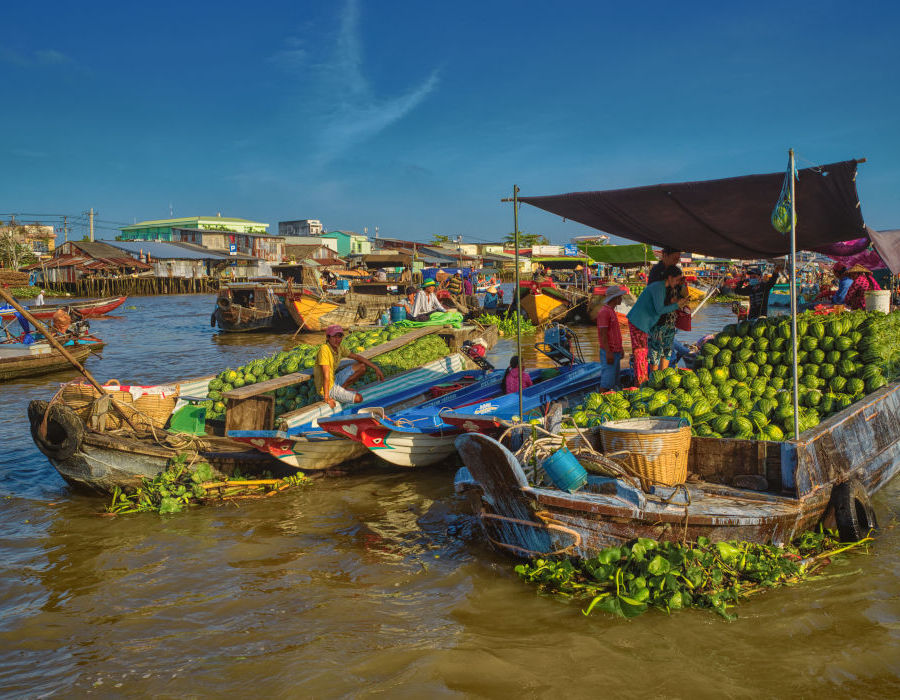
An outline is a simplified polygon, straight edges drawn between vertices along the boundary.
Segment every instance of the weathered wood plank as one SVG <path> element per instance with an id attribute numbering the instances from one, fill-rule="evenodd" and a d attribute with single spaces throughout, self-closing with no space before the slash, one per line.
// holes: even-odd
<path id="1" fill-rule="evenodd" d="M 275 399 L 272 395 L 263 394 L 240 399 L 231 399 L 226 412 L 225 425 L 226 431 L 239 429 L 250 430 L 271 430 L 274 424 L 274 407 Z"/>

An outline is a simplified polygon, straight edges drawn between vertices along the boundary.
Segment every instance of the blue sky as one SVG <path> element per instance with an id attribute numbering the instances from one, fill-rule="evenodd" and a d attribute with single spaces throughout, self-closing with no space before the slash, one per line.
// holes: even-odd
<path id="1" fill-rule="evenodd" d="M 865 156 L 858 182 L 865 218 L 874 228 L 900 228 L 900 8 L 889 2 L 708 3 L 464 2 L 445 3 L 338 0 L 331 2 L 106 3 L 4 3 L 0 18 L 5 30 L 0 55 L 2 162 L 0 212 L 79 214 L 92 206 L 99 211 L 100 235 L 111 238 L 116 223 L 167 217 L 171 202 L 176 216 L 220 213 L 269 222 L 299 218 L 320 218 L 327 227 L 426 240 L 434 233 L 462 235 L 464 243 L 497 239 L 512 229 L 512 208 L 499 202 L 517 182 L 524 194 L 553 194 L 783 170 L 789 146 L 797 150 L 799 166 Z M 520 227 L 560 242 L 589 230 L 529 207 L 521 208 Z"/>

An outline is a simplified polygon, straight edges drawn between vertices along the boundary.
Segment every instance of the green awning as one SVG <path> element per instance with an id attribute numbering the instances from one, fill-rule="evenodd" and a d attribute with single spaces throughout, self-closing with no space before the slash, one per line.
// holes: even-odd
<path id="1" fill-rule="evenodd" d="M 642 244 L 616 245 L 601 245 L 579 244 L 579 248 L 589 255 L 594 262 L 622 266 L 632 265 L 655 264 L 657 259 L 650 245 Z"/>

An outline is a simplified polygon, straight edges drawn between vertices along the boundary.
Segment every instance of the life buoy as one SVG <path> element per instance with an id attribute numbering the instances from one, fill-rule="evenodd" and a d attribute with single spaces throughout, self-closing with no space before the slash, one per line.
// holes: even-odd
<path id="1" fill-rule="evenodd" d="M 232 302 L 230 298 L 226 297 L 218 297 L 216 303 L 219 309 L 223 311 L 227 311 L 232 306 Z"/>
<path id="2" fill-rule="evenodd" d="M 869 500 L 868 495 L 862 483 L 854 478 L 848 481 L 834 486 L 831 495 L 831 502 L 834 509 L 835 519 L 841 540 L 845 542 L 856 542 L 867 536 L 871 530 L 878 527 L 875 512 Z"/>
<path id="3" fill-rule="evenodd" d="M 46 401 L 34 400 L 29 403 L 28 414 L 32 438 L 40 451 L 49 458 L 58 461 L 64 461 L 76 453 L 80 447 L 84 438 L 85 430 L 83 422 L 71 409 L 64 405 L 58 404 L 49 405 Z M 46 435 L 42 435 L 41 428 L 45 414 L 47 414 Z"/>

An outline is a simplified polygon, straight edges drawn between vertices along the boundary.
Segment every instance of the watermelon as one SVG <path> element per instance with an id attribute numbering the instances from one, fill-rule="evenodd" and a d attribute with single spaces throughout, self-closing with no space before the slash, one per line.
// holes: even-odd
<path id="1" fill-rule="evenodd" d="M 847 382 L 846 378 L 840 375 L 834 375 L 829 381 L 829 387 L 833 393 L 839 393 L 843 391 L 845 387 Z"/>
<path id="2" fill-rule="evenodd" d="M 880 366 L 876 364 L 865 364 L 860 374 L 863 380 L 867 380 L 874 377 L 882 377 L 882 370 Z"/>
<path id="3" fill-rule="evenodd" d="M 761 338 L 765 335 L 766 327 L 765 321 L 758 319 L 751 325 L 749 330 L 749 334 L 752 338 L 757 339 Z"/>
<path id="4" fill-rule="evenodd" d="M 705 342 L 701 350 L 702 355 L 707 356 L 713 356 L 719 352 L 720 348 L 715 344 L 710 342 Z"/>
<path id="5" fill-rule="evenodd" d="M 825 353 L 820 349 L 815 349 L 809 353 L 808 357 L 808 361 L 817 364 L 823 364 L 825 357 Z"/>
<path id="6" fill-rule="evenodd" d="M 768 353 L 764 351 L 757 351 L 753 356 L 753 360 L 756 364 L 761 366 L 767 364 L 768 360 Z"/>
<path id="7" fill-rule="evenodd" d="M 736 358 L 738 362 L 744 363 L 748 361 L 752 358 L 754 354 L 752 350 L 743 348 L 737 352 Z"/>
<path id="8" fill-rule="evenodd" d="M 666 387 L 670 389 L 675 389 L 679 387 L 682 379 L 680 374 L 677 372 L 666 377 L 665 382 Z"/>
<path id="9" fill-rule="evenodd" d="M 759 376 L 768 378 L 773 374 L 773 368 L 770 364 L 766 364 L 759 367 Z"/>
<path id="10" fill-rule="evenodd" d="M 709 370 L 705 368 L 701 368 L 696 371 L 696 375 L 698 379 L 701 386 L 709 386 L 712 382 L 712 376 Z"/>
<path id="11" fill-rule="evenodd" d="M 821 402 L 818 407 L 824 415 L 830 415 L 835 409 L 834 394 L 827 393 L 822 395 Z"/>
<path id="12" fill-rule="evenodd" d="M 693 391 L 700 387 L 700 380 L 694 372 L 683 372 L 681 380 L 681 386 L 686 389 Z"/>
<path id="13" fill-rule="evenodd" d="M 784 359 L 785 353 L 779 350 L 774 350 L 768 353 L 769 363 L 773 365 L 778 365 L 782 363 Z"/>
<path id="14" fill-rule="evenodd" d="M 713 369 L 715 365 L 713 357 L 702 357 L 701 360 L 702 368 L 709 370 Z"/>
<path id="15" fill-rule="evenodd" d="M 784 433 L 777 425 L 773 424 L 769 424 L 764 427 L 763 431 L 767 440 L 772 441 L 780 441 L 784 440 Z"/>
<path id="16" fill-rule="evenodd" d="M 834 349 L 838 351 L 843 352 L 849 349 L 853 346 L 853 342 L 850 338 L 845 336 L 841 336 L 834 339 Z"/>
<path id="17" fill-rule="evenodd" d="M 837 365 L 837 369 L 839 373 L 845 377 L 851 377 L 855 374 L 856 368 L 855 363 L 851 360 L 846 359 L 842 359 Z"/>
<path id="18" fill-rule="evenodd" d="M 724 384 L 719 385 L 719 395 L 723 400 L 732 398 L 733 389 L 730 385 Z"/>
<path id="19" fill-rule="evenodd" d="M 764 413 L 760 411 L 755 410 L 751 410 L 748 415 L 749 419 L 753 425 L 760 429 L 769 423 L 768 419 Z"/>
<path id="20" fill-rule="evenodd" d="M 726 367 L 731 364 L 732 358 L 732 352 L 726 349 L 722 349 L 715 357 L 714 360 L 716 367 Z"/>
<path id="21" fill-rule="evenodd" d="M 823 324 L 818 322 L 814 322 L 809 325 L 808 335 L 813 338 L 820 340 L 825 336 L 825 329 Z"/>
<path id="22" fill-rule="evenodd" d="M 843 334 L 843 326 L 842 321 L 836 318 L 827 322 L 826 327 L 826 334 L 832 338 L 836 338 Z"/>
<path id="23" fill-rule="evenodd" d="M 856 363 L 860 361 L 860 354 L 857 350 L 853 349 L 847 349 L 849 350 L 843 351 L 841 356 L 842 360 L 848 360 Z"/>
<path id="24" fill-rule="evenodd" d="M 842 393 L 835 394 L 835 400 L 837 411 L 847 407 L 853 403 L 852 398 L 846 394 Z"/>
<path id="25" fill-rule="evenodd" d="M 855 377 L 847 380 L 846 387 L 846 392 L 852 396 L 856 396 L 862 394 L 865 390 L 865 385 L 864 381 Z"/>
<path id="26" fill-rule="evenodd" d="M 770 345 L 770 341 L 766 338 L 763 337 L 756 340 L 755 345 L 755 349 L 759 352 L 764 352 L 769 350 Z"/>
<path id="27" fill-rule="evenodd" d="M 710 425 L 714 431 L 723 434 L 730 431 L 732 419 L 726 415 L 719 415 L 711 420 Z"/>
<path id="28" fill-rule="evenodd" d="M 819 365 L 806 363 L 803 367 L 803 376 L 818 376 L 820 369 Z"/>
<path id="29" fill-rule="evenodd" d="M 770 347 L 771 350 L 782 351 L 787 347 L 787 342 L 785 338 L 779 336 L 772 340 Z"/>
<path id="30" fill-rule="evenodd" d="M 747 336 L 749 332 L 752 324 L 748 321 L 743 321 L 738 324 L 737 329 L 737 335 L 742 338 Z"/>
<path id="31" fill-rule="evenodd" d="M 820 340 L 818 348 L 826 352 L 830 351 L 834 349 L 834 337 L 827 336 Z"/>
<path id="32" fill-rule="evenodd" d="M 753 378 L 757 376 L 759 372 L 759 365 L 751 360 L 746 363 L 747 374 L 748 378 Z"/>
<path id="33" fill-rule="evenodd" d="M 813 408 L 817 407 L 821 404 L 823 393 L 816 389 L 814 389 L 807 392 L 804 397 L 804 405 Z"/>
<path id="34" fill-rule="evenodd" d="M 752 433 L 753 425 L 747 417 L 738 415 L 732 419 L 732 429 L 737 433 L 746 433 L 744 434 Z"/>
<path id="35" fill-rule="evenodd" d="M 741 363 L 735 363 L 730 366 L 730 376 L 735 379 L 739 381 L 743 381 L 747 376 L 747 369 L 745 365 Z"/>
<path id="36" fill-rule="evenodd" d="M 789 375 L 789 368 L 782 364 L 773 368 L 773 377 L 778 378 L 783 378 Z"/>
<path id="37" fill-rule="evenodd" d="M 771 385 L 771 379 L 769 385 L 763 390 L 762 396 L 767 399 L 774 399 L 778 392 L 778 391 L 775 387 Z"/>
<path id="38" fill-rule="evenodd" d="M 722 349 L 728 346 L 731 335 L 728 335 L 723 332 L 713 338 L 711 342 L 715 343 L 718 348 Z"/>
<path id="39" fill-rule="evenodd" d="M 886 385 L 886 380 L 879 374 L 870 377 L 864 380 L 864 387 L 865 393 L 869 394 Z"/>
<path id="40" fill-rule="evenodd" d="M 761 398 L 755 403 L 754 409 L 767 417 L 772 415 L 777 407 L 777 403 L 773 399 L 767 398 Z"/>
<path id="41" fill-rule="evenodd" d="M 798 338 L 802 338 L 807 335 L 809 327 L 809 323 L 806 319 L 802 318 L 798 318 L 796 322 Z"/>
<path id="42" fill-rule="evenodd" d="M 836 364 L 840 362 L 841 358 L 841 353 L 836 350 L 832 350 L 825 353 L 825 362 L 832 364 Z"/>
<path id="43" fill-rule="evenodd" d="M 799 344 L 805 351 L 810 352 L 818 348 L 818 341 L 815 337 L 807 336 L 802 338 Z"/>
<path id="44" fill-rule="evenodd" d="M 712 380 L 713 384 L 718 385 L 722 385 L 728 378 L 729 374 L 728 370 L 724 367 L 716 367 L 712 372 Z"/>
<path id="45" fill-rule="evenodd" d="M 743 339 L 739 336 L 735 336 L 729 339 L 728 348 L 735 351 L 741 348 Z"/>

